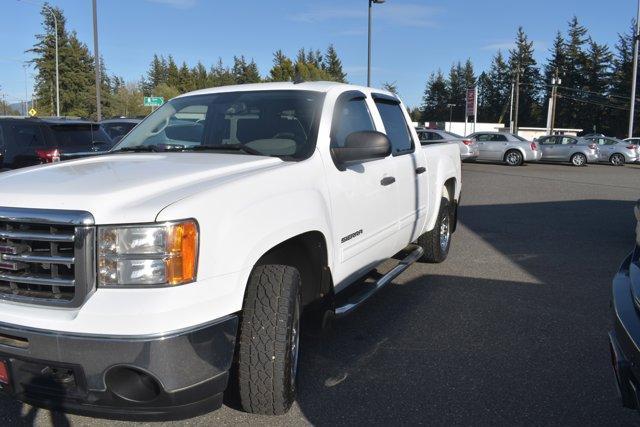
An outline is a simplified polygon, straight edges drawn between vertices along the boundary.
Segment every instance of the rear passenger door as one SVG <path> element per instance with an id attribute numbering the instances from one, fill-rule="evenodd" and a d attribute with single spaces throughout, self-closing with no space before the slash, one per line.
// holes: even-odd
<path id="1" fill-rule="evenodd" d="M 573 138 L 565 136 L 557 136 L 556 139 L 557 143 L 556 144 L 555 155 L 557 160 L 565 161 L 569 161 L 571 157 L 575 152 L 575 145 L 577 141 Z"/>
<path id="2" fill-rule="evenodd" d="M 542 153 L 542 160 L 553 160 L 558 158 L 555 156 L 555 152 L 556 136 L 549 136 L 542 138 L 538 141 L 538 145 Z"/>
<path id="3" fill-rule="evenodd" d="M 503 160 L 503 156 L 507 145 L 507 139 L 506 135 L 500 134 L 492 134 L 490 142 L 488 143 L 488 147 L 489 155 L 491 160 Z"/>
<path id="4" fill-rule="evenodd" d="M 398 249 L 401 249 L 418 237 L 423 227 L 427 212 L 427 200 L 428 196 L 425 152 L 421 149 L 417 150 L 404 109 L 398 100 L 385 95 L 374 95 L 374 100 L 384 128 L 380 130 L 386 134 L 391 142 L 395 184 L 397 188 L 397 203 L 399 232 L 397 236 Z"/>
<path id="5" fill-rule="evenodd" d="M 490 146 L 491 140 L 491 134 L 478 133 L 474 137 L 477 142 L 479 150 L 479 159 L 484 160 L 490 160 L 491 158 Z"/>

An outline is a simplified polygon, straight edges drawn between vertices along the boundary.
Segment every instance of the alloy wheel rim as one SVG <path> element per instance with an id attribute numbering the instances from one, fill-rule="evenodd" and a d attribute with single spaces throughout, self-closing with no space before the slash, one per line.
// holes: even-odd
<path id="1" fill-rule="evenodd" d="M 621 156 L 617 154 L 614 154 L 611 159 L 611 163 L 617 166 L 622 164 Z"/>
<path id="2" fill-rule="evenodd" d="M 445 212 L 441 220 L 440 229 L 440 247 L 442 251 L 446 250 L 449 243 L 450 237 L 449 220 L 449 216 Z"/>
<path id="3" fill-rule="evenodd" d="M 573 163 L 578 166 L 579 166 L 583 165 L 585 160 L 583 156 L 581 155 L 578 155 L 574 156 L 574 161 Z"/>
<path id="4" fill-rule="evenodd" d="M 519 157 L 517 153 L 513 152 L 507 155 L 507 162 L 512 165 L 514 165 L 518 163 L 519 161 Z"/>

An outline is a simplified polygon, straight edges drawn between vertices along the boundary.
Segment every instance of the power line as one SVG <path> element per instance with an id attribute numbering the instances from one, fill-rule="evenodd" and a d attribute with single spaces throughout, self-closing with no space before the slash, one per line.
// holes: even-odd
<path id="1" fill-rule="evenodd" d="M 603 107 L 608 108 L 610 108 L 622 110 L 629 110 L 629 107 L 618 106 L 616 105 L 587 100 L 585 99 L 576 98 L 565 95 L 560 96 L 564 99 L 568 99 L 580 102 L 586 103 Z"/>

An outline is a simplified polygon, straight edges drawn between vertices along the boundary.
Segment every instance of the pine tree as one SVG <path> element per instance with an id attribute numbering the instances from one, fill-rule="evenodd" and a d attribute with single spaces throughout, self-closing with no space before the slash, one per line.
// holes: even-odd
<path id="1" fill-rule="evenodd" d="M 395 95 L 399 95 L 397 84 L 397 82 L 395 81 L 393 82 L 387 82 L 383 83 L 382 88 L 383 89 L 394 94 Z"/>
<path id="2" fill-rule="evenodd" d="M 423 113 L 421 121 L 446 121 L 449 119 L 447 105 L 450 96 L 447 82 L 442 72 L 439 69 L 438 72 L 429 76 L 423 99 L 422 111 Z"/>
<path id="3" fill-rule="evenodd" d="M 270 75 L 270 80 L 278 82 L 287 81 L 293 81 L 295 77 L 293 62 L 284 54 L 282 50 L 277 50 L 274 54 L 273 65 L 269 73 Z"/>
<path id="4" fill-rule="evenodd" d="M 629 101 L 624 101 L 629 95 L 632 84 L 632 75 L 633 57 L 634 37 L 636 24 L 634 19 L 627 33 L 618 35 L 618 41 L 615 47 L 615 52 L 612 67 L 611 87 L 610 92 L 611 96 L 610 103 L 616 103 L 623 108 L 611 109 L 611 118 L 610 123 L 613 129 L 612 133 L 618 136 L 626 136 L 627 132 L 629 113 L 628 109 L 623 109 L 629 107 Z M 633 121 L 636 126 L 634 130 L 634 135 L 638 130 L 640 126 L 637 114 Z M 640 113 L 640 108 L 636 107 L 636 112 Z"/>
<path id="5" fill-rule="evenodd" d="M 518 122 L 520 126 L 534 126 L 543 124 L 541 109 L 539 102 L 539 96 L 541 80 L 540 73 L 533 55 L 534 53 L 533 42 L 529 41 L 522 27 L 519 27 L 516 38 L 516 44 L 515 48 L 510 50 L 509 65 L 514 74 L 519 68 L 520 74 L 519 113 Z"/>
<path id="6" fill-rule="evenodd" d="M 509 67 L 505 61 L 502 52 L 499 50 L 493 58 L 491 66 L 488 73 L 482 73 L 478 79 L 479 99 L 479 108 L 478 106 L 479 121 L 498 122 L 504 123 L 510 99 L 511 81 L 511 73 Z"/>
<path id="7" fill-rule="evenodd" d="M 202 89 L 207 88 L 208 84 L 208 76 L 206 68 L 203 64 L 199 61 L 195 67 L 191 71 L 194 86 L 193 89 Z"/>
<path id="8" fill-rule="evenodd" d="M 569 22 L 569 26 L 566 44 L 566 69 L 562 77 L 563 85 L 574 90 L 566 94 L 570 97 L 559 101 L 560 108 L 557 107 L 557 121 L 560 125 L 571 126 L 577 126 L 579 122 L 587 110 L 591 108 L 589 105 L 578 101 L 571 100 L 570 98 L 583 99 L 586 97 L 581 91 L 586 83 L 585 78 L 586 56 L 584 47 L 588 40 L 587 29 L 579 24 L 578 18 L 574 16 Z"/>
<path id="9" fill-rule="evenodd" d="M 147 73 L 147 80 L 146 80 L 148 88 L 154 88 L 160 84 L 166 82 L 165 80 L 167 72 L 165 68 L 166 64 L 163 57 L 162 59 L 155 53 L 149 69 Z"/>
<path id="10" fill-rule="evenodd" d="M 187 62 L 183 62 L 178 72 L 178 84 L 176 88 L 181 93 L 185 93 L 190 91 L 194 89 L 195 85 L 193 81 L 191 71 L 186 63 Z"/>
<path id="11" fill-rule="evenodd" d="M 235 84 L 235 78 L 233 72 L 229 68 L 224 66 L 222 59 L 219 58 L 215 66 L 212 67 L 209 73 L 208 80 L 208 86 L 213 87 L 232 85 Z"/>
<path id="12" fill-rule="evenodd" d="M 323 69 L 326 71 L 332 81 L 346 83 L 346 73 L 344 73 L 341 60 L 339 58 L 336 50 L 333 45 L 329 45 L 329 46 L 324 57 Z"/>
<path id="13" fill-rule="evenodd" d="M 448 98 L 447 103 L 455 105 L 452 110 L 452 117 L 453 121 L 464 121 L 466 94 L 466 86 L 464 80 L 464 73 L 460 61 L 452 66 L 449 73 L 448 86 Z"/>
<path id="14" fill-rule="evenodd" d="M 170 87 L 178 89 L 180 82 L 179 69 L 172 56 L 173 55 L 168 55 L 166 84 Z"/>
<path id="15" fill-rule="evenodd" d="M 588 99 L 599 103 L 606 102 L 606 95 L 610 89 L 610 83 L 611 73 L 610 66 L 612 59 L 612 54 L 607 46 L 599 44 L 592 40 L 588 40 L 589 47 L 587 52 L 584 73 L 585 83 L 583 87 L 585 92 L 583 96 Z M 611 112 L 610 110 L 598 105 L 592 104 L 584 104 L 583 114 L 577 124 L 581 128 L 591 130 L 595 125 L 598 132 L 604 132 L 608 133 L 611 129 L 608 118 Z"/>
<path id="16" fill-rule="evenodd" d="M 236 84 L 254 83 L 262 81 L 261 80 L 256 63 L 252 60 L 248 63 L 243 54 L 239 57 L 234 56 L 234 64 L 232 68 L 232 72 Z"/>

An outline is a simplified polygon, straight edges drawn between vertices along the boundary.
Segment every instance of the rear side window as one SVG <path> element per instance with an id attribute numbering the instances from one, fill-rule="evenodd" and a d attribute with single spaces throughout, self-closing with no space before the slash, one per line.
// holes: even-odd
<path id="1" fill-rule="evenodd" d="M 432 143 L 436 141 L 440 141 L 442 139 L 440 135 L 434 132 L 424 131 L 420 132 L 418 132 L 419 138 L 421 142 L 428 143 Z"/>
<path id="2" fill-rule="evenodd" d="M 39 125 L 27 123 L 19 123 L 12 126 L 14 136 L 15 144 L 19 150 L 47 147 L 47 145 L 45 141 Z"/>
<path id="3" fill-rule="evenodd" d="M 376 100 L 376 105 L 381 116 L 387 135 L 391 142 L 392 152 L 395 155 L 410 152 L 414 149 L 413 142 L 402 110 L 399 104 L 382 100 Z"/>
<path id="4" fill-rule="evenodd" d="M 361 98 L 356 98 L 348 101 L 341 105 L 337 110 L 335 114 L 332 132 L 333 137 L 331 145 L 335 147 L 342 147 L 345 145 L 347 136 L 354 132 L 363 131 L 374 131 L 375 127 L 365 100 Z"/>
<path id="5" fill-rule="evenodd" d="M 543 145 L 554 145 L 555 143 L 555 137 L 547 137 L 539 140 L 539 143 Z"/>
<path id="6" fill-rule="evenodd" d="M 52 125 L 50 127 L 53 132 L 57 148 L 65 152 L 82 151 L 87 151 L 92 148 L 93 144 L 102 145 L 110 147 L 111 139 L 99 125 L 91 124 L 75 124 L 73 125 Z"/>
<path id="7" fill-rule="evenodd" d="M 498 134 L 494 134 L 491 139 L 492 141 L 503 142 L 507 141 L 507 137 L 504 135 Z"/>
<path id="8" fill-rule="evenodd" d="M 560 137 L 562 138 L 558 138 L 561 145 L 566 145 L 575 144 L 576 142 L 576 140 L 572 138 L 568 137 Z"/>
<path id="9" fill-rule="evenodd" d="M 478 141 L 491 141 L 492 139 L 492 135 L 488 134 L 479 134 L 475 136 L 475 139 Z"/>

